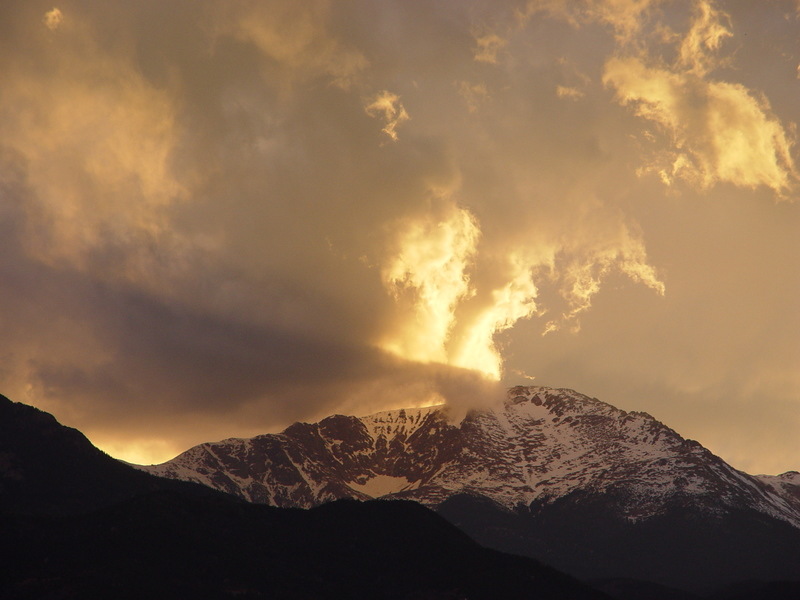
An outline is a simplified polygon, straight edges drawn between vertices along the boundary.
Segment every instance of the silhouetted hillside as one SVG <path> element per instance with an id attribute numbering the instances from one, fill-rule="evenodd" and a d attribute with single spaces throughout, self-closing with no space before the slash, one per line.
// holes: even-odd
<path id="1" fill-rule="evenodd" d="M 205 497 L 220 496 L 218 492 L 199 485 L 165 480 L 131 468 L 94 447 L 80 431 L 62 425 L 50 414 L 27 405 L 13 402 L 0 394 L 0 512 L 15 514 L 72 514 L 111 505 L 147 492 L 173 490 Z"/>

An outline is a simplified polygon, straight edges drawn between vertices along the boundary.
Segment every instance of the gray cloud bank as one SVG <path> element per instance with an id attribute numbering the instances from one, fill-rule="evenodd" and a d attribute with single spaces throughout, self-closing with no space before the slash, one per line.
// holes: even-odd
<path id="1" fill-rule="evenodd" d="M 799 467 L 800 371 L 798 174 L 795 143 L 799 88 L 796 2 L 772 2 L 757 10 L 748 2 L 350 2 L 81 2 L 4 2 L 0 12 L 0 246 L 0 331 L 5 342 L 0 364 L 3 393 L 53 411 L 114 454 L 134 460 L 162 460 L 196 442 L 235 435 L 251 435 L 298 420 L 446 400 L 462 411 L 531 376 L 545 385 L 570 386 L 631 410 L 646 410 L 745 469 L 775 472 Z"/>

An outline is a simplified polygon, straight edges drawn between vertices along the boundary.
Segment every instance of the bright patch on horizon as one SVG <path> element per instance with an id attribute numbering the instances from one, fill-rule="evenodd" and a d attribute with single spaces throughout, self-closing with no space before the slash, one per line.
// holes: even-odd
<path id="1" fill-rule="evenodd" d="M 142 465 L 160 464 L 175 457 L 187 448 L 177 447 L 174 443 L 164 439 L 140 439 L 125 441 L 103 437 L 92 437 L 92 443 L 101 450 L 116 459 L 133 464 Z"/>

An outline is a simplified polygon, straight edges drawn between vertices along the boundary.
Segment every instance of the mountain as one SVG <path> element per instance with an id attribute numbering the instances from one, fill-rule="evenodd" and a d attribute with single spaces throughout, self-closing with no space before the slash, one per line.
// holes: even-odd
<path id="1" fill-rule="evenodd" d="M 800 472 L 794 471 L 790 471 L 779 475 L 757 475 L 756 478 L 763 484 L 770 488 L 779 496 L 798 514 L 800 514 Z"/>
<path id="2" fill-rule="evenodd" d="M 610 600 L 608 596 L 533 560 L 483 548 L 438 515 L 418 503 L 406 501 L 334 502 L 307 511 L 250 504 L 199 485 L 153 477 L 108 457 L 93 446 L 79 431 L 61 426 L 51 415 L 0 396 L 0 585 L 0 597 L 7 600 L 81 598 L 158 599 L 345 599 L 450 600 L 472 598 Z"/>
<path id="3" fill-rule="evenodd" d="M 173 491 L 203 497 L 225 497 L 219 493 L 202 486 L 181 481 L 170 481 L 135 470 L 100 451 L 79 431 L 62 425 L 50 414 L 24 404 L 15 403 L 0 394 L 0 514 L 33 515 L 68 515 L 106 507 L 143 494 L 160 491 Z"/>
<path id="4" fill-rule="evenodd" d="M 156 475 L 201 483 L 252 502 L 281 506 L 311 507 L 336 499 L 400 498 L 414 500 L 434 509 L 482 543 L 498 549 L 534 557 L 583 578 L 647 580 L 662 585 L 703 592 L 741 580 L 800 580 L 800 477 L 795 473 L 755 477 L 738 471 L 694 441 L 688 440 L 645 413 L 624 411 L 571 390 L 521 386 L 510 389 L 507 400 L 490 409 L 471 412 L 458 423 L 450 421 L 445 406 L 390 411 L 360 418 L 336 415 L 313 424 L 296 423 L 281 433 L 202 444 L 161 465 L 142 468 Z"/>

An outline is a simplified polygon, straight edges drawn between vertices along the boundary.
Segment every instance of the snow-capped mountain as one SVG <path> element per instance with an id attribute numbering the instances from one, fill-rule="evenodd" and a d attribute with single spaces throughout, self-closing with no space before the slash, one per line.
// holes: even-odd
<path id="1" fill-rule="evenodd" d="M 253 502 L 282 506 L 311 507 L 336 499 L 405 498 L 429 506 L 485 546 L 534 558 L 581 578 L 622 581 L 637 580 L 699 592 L 745 580 L 800 581 L 800 474 L 792 472 L 777 476 L 752 476 L 736 470 L 696 442 L 687 439 L 645 413 L 624 411 L 571 390 L 521 386 L 510 389 L 507 398 L 491 408 L 473 411 L 457 422 L 444 406 L 388 411 L 360 418 L 336 415 L 315 423 L 296 423 L 281 433 L 198 445 L 165 464 L 141 468 L 157 475 L 202 483 Z"/>
<path id="2" fill-rule="evenodd" d="M 469 413 L 460 423 L 451 423 L 445 406 L 382 412 L 362 418 L 334 415 L 314 424 L 296 423 L 281 433 L 202 444 L 163 464 L 141 468 L 157 475 L 202 483 L 255 502 L 283 506 L 311 507 L 334 499 L 388 497 L 412 499 L 433 507 L 460 493 L 487 499 L 509 510 L 540 509 L 573 494 L 603 495 L 621 517 L 633 522 L 649 519 L 676 505 L 688 505 L 709 515 L 747 508 L 800 528 L 800 474 L 754 477 L 738 471 L 694 441 L 687 440 L 646 413 L 624 411 L 571 390 L 521 386 L 510 389 L 507 399 L 493 408 Z"/>

